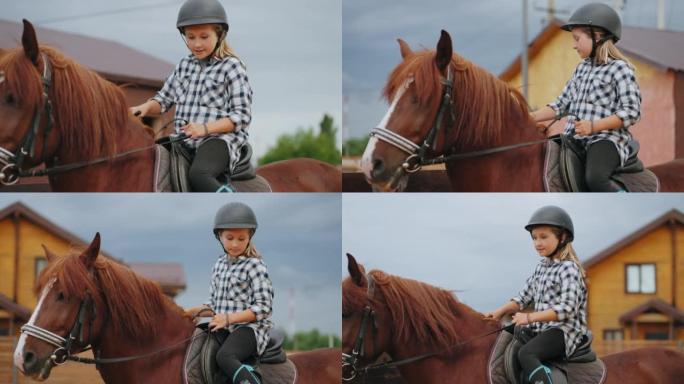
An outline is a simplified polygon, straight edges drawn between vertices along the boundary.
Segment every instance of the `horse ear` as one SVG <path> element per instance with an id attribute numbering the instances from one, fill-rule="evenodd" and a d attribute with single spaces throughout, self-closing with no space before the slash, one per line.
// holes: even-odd
<path id="1" fill-rule="evenodd" d="M 38 43 L 35 30 L 33 26 L 30 22 L 23 18 L 23 23 L 24 27 L 22 37 L 22 44 L 26 55 L 28 59 L 36 65 L 38 64 L 38 58 L 39 50 Z"/>
<path id="2" fill-rule="evenodd" d="M 41 244 L 41 245 L 44 250 L 45 255 L 48 262 L 49 263 L 51 263 L 55 261 L 60 256 L 58 256 L 51 251 L 43 244 Z"/>
<path id="3" fill-rule="evenodd" d="M 85 265 L 89 268 L 94 265 L 95 261 L 98 256 L 100 248 L 100 235 L 98 231 L 88 248 L 82 253 L 81 258 Z"/>
<path id="4" fill-rule="evenodd" d="M 400 47 L 401 56 L 405 59 L 405 58 L 410 55 L 414 53 L 413 52 L 409 45 L 403 39 L 399 38 L 397 40 Z"/>
<path id="5" fill-rule="evenodd" d="M 452 42 L 450 35 L 444 30 L 442 30 L 440 38 L 437 47 L 436 57 L 435 58 L 437 67 L 440 71 L 445 69 L 451 61 L 453 55 L 453 51 Z"/>
<path id="6" fill-rule="evenodd" d="M 362 267 L 358 264 L 353 256 L 349 253 L 347 253 L 348 261 L 348 270 L 351 278 L 354 283 L 358 286 L 362 287 L 367 284 L 366 278 Z"/>

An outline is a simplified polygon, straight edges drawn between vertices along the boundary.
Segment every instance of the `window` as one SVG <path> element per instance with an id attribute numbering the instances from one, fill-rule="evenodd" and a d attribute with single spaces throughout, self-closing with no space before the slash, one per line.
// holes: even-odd
<path id="1" fill-rule="evenodd" d="M 648 340 L 668 340 L 669 336 L 667 332 L 646 332 L 645 335 L 645 339 Z"/>
<path id="2" fill-rule="evenodd" d="M 37 257 L 35 260 L 35 279 L 37 280 L 40 274 L 47 265 L 48 263 L 46 259 L 41 257 Z"/>
<path id="3" fill-rule="evenodd" d="M 656 292 L 656 264 L 627 264 L 625 269 L 626 283 L 625 289 L 627 293 L 633 293 L 652 294 Z"/>
<path id="4" fill-rule="evenodd" d="M 608 329 L 603 331 L 603 339 L 606 340 L 622 340 L 624 339 L 624 335 L 622 330 L 621 330 Z"/>

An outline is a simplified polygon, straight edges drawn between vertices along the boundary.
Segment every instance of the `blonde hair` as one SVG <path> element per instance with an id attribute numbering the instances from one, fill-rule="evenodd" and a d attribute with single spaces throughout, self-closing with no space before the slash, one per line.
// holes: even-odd
<path id="1" fill-rule="evenodd" d="M 245 250 L 242 255 L 242 256 L 258 258 L 262 258 L 262 256 L 255 246 L 252 239 L 255 232 L 255 229 L 250 229 L 250 239 L 248 244 Z M 219 243 L 221 243 L 220 237 L 223 231 L 231 229 L 229 228 L 225 228 L 221 229 L 218 229 L 216 233 L 219 239 Z"/>
<path id="2" fill-rule="evenodd" d="M 586 277 L 586 272 L 583 267 L 572 245 L 572 242 L 568 242 L 564 247 L 557 252 L 559 256 L 558 258 L 560 261 L 564 261 L 569 260 L 574 262 L 577 266 L 580 272 L 583 279 L 587 278 Z M 565 236 L 569 235 L 565 229 L 558 227 L 552 226 L 551 228 L 553 233 L 556 235 L 559 241 L 563 241 Z"/>
<path id="3" fill-rule="evenodd" d="M 612 39 L 609 39 L 596 47 L 595 58 L 595 63 L 600 65 L 607 64 L 610 59 L 617 60 L 621 60 L 625 62 L 634 70 L 634 67 L 624 54 L 616 47 Z M 594 40 L 603 38 L 606 33 L 601 29 L 595 29 L 594 32 L 595 36 L 593 38 Z M 590 28 L 581 28 L 587 35 L 591 37 L 591 32 Z"/>
<path id="4" fill-rule="evenodd" d="M 222 59 L 229 57 L 234 57 L 239 59 L 238 57 L 232 48 L 228 43 L 225 35 L 220 45 L 214 54 L 215 57 Z M 214 28 L 219 38 L 223 32 L 223 26 L 216 24 Z"/>

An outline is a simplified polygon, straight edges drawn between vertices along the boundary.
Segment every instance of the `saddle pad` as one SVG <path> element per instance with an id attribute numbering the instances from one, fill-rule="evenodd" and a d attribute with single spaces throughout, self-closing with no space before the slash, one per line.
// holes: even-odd
<path id="1" fill-rule="evenodd" d="M 296 367 L 291 360 L 287 360 L 285 363 L 277 364 L 263 364 L 258 367 L 257 370 L 261 375 L 262 379 L 262 383 L 273 384 L 295 384 L 297 377 Z"/>
<path id="2" fill-rule="evenodd" d="M 506 376 L 505 359 L 505 355 L 506 347 L 510 342 L 513 336 L 509 333 L 504 331 L 500 333 L 491 352 L 489 361 L 488 378 L 488 384 L 500 384 L 509 383 Z"/>
<path id="3" fill-rule="evenodd" d="M 171 161 L 171 156 L 167 148 L 161 145 L 156 145 L 156 157 L 154 175 L 154 192 L 178 192 L 173 188 L 171 180 L 174 176 L 171 174 L 173 171 Z M 256 177 L 246 180 L 234 180 L 230 182 L 238 192 L 273 192 L 267 180 L 257 174 Z"/>
<path id="4" fill-rule="evenodd" d="M 572 192 L 564 183 L 561 174 L 561 167 L 559 159 L 560 155 L 560 145 L 552 140 L 548 140 L 546 147 L 543 181 L 546 192 Z M 611 178 L 622 186 L 629 192 L 659 192 L 659 182 L 656 175 L 648 169 L 644 169 L 643 171 L 634 173 L 622 173 L 613 175 Z"/>
<path id="5" fill-rule="evenodd" d="M 567 377 L 567 383 L 576 384 L 601 384 L 605 381 L 606 373 L 606 369 L 605 365 L 601 359 L 597 358 L 594 362 L 588 363 L 573 363 L 557 362 L 553 363 L 553 366 L 566 373 Z"/>
<path id="6" fill-rule="evenodd" d="M 197 328 L 193 332 L 193 337 L 186 351 L 183 367 L 183 376 L 185 384 L 205 384 L 203 378 L 201 367 L 201 355 L 202 347 L 207 337 L 207 333 L 201 329 Z"/>

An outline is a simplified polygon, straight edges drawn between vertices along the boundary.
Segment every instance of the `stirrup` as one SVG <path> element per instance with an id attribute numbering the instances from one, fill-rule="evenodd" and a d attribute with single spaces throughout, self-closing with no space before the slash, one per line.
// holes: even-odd
<path id="1" fill-rule="evenodd" d="M 217 193 L 233 193 L 237 192 L 233 186 L 229 184 L 224 184 L 215 191 Z"/>
<path id="2" fill-rule="evenodd" d="M 538 367 L 529 375 L 528 380 L 529 384 L 552 384 L 551 373 L 551 369 L 546 366 L 542 364 Z"/>
<path id="3" fill-rule="evenodd" d="M 257 376 L 254 372 L 254 368 L 251 366 L 246 364 L 242 364 L 238 369 L 233 376 L 232 380 L 233 384 L 252 384 L 250 380 L 251 379 L 255 380 L 253 382 L 257 384 L 261 384 L 261 382 Z M 242 370 L 245 370 L 247 375 L 248 375 L 250 379 L 238 379 L 238 376 Z"/>

